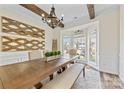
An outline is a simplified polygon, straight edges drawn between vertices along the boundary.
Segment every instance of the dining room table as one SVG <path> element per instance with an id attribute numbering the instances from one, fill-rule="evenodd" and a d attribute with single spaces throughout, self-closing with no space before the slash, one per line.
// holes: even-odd
<path id="1" fill-rule="evenodd" d="M 61 57 L 54 60 L 52 60 L 48 62 L 43 58 L 32 60 L 27 61 L 19 63 L 12 64 L 3 66 L 0 66 L 0 88 L 9 89 L 29 89 L 33 87 L 35 86 L 33 85 L 36 85 L 41 81 L 45 79 L 51 75 L 62 67 L 66 66 L 68 64 L 72 63 L 76 57 L 75 56 L 71 56 L 65 55 L 67 56 L 61 56 Z"/>

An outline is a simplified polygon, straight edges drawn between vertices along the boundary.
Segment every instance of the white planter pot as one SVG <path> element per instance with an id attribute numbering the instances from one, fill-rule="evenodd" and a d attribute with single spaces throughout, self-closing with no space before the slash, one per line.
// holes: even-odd
<path id="1" fill-rule="evenodd" d="M 53 60 L 57 58 L 54 56 L 49 56 L 51 57 L 46 57 L 46 60 L 47 62 Z"/>
<path id="2" fill-rule="evenodd" d="M 57 55 L 55 56 L 57 60 L 59 58 L 62 56 L 60 55 Z"/>
<path id="3" fill-rule="evenodd" d="M 46 61 L 49 62 L 49 61 L 57 59 L 61 57 L 61 55 L 58 55 L 54 56 L 46 57 Z"/>

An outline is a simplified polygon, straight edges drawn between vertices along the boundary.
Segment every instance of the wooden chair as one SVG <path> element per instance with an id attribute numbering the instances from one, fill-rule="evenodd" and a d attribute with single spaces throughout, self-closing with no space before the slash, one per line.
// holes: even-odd
<path id="1" fill-rule="evenodd" d="M 29 55 L 29 60 L 40 59 L 38 58 L 43 58 L 43 51 L 41 50 L 33 50 L 28 53 Z"/>

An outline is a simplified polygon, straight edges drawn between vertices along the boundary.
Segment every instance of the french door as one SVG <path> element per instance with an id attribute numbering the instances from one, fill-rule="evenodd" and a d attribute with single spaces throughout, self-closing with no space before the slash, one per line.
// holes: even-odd
<path id="1" fill-rule="evenodd" d="M 73 44 L 77 50 L 77 54 L 79 54 L 80 55 L 79 60 L 86 61 L 87 59 L 87 48 L 86 39 L 86 35 L 85 34 L 81 36 L 77 36 L 73 37 L 73 43 L 75 44 Z"/>
<path id="2" fill-rule="evenodd" d="M 70 52 L 68 52 L 70 48 L 78 49 L 77 50 L 77 54 L 81 55 L 80 56 L 79 60 L 83 62 L 83 61 L 88 62 L 88 64 L 97 69 L 99 69 L 99 58 L 98 60 L 99 56 L 99 54 L 98 50 L 99 52 L 99 48 L 98 44 L 99 46 L 98 40 L 99 42 L 98 33 L 97 29 L 91 29 L 88 31 L 83 32 L 83 34 L 76 35 L 70 36 L 64 36 L 63 39 L 63 52 L 64 54 L 68 54 Z"/>
<path id="3" fill-rule="evenodd" d="M 88 34 L 88 63 L 95 68 L 97 68 L 98 64 L 98 60 L 97 59 L 98 56 L 97 49 L 98 51 L 97 42 L 98 44 L 97 39 L 98 39 L 97 36 L 97 31 L 95 30 L 91 30 L 93 31 L 89 31 Z"/>

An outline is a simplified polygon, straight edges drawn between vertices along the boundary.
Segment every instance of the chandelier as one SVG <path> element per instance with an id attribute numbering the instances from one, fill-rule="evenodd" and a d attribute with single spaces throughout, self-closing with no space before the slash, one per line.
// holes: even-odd
<path id="1" fill-rule="evenodd" d="M 52 5 L 50 13 L 48 16 L 45 16 L 45 14 L 40 15 L 42 16 L 42 18 L 43 22 L 48 24 L 50 27 L 54 29 L 56 27 L 63 21 L 64 15 L 61 15 L 61 19 L 58 19 L 55 13 L 55 10 L 54 5 Z"/>

